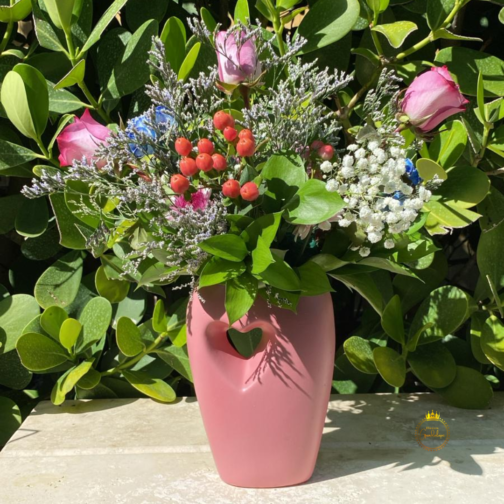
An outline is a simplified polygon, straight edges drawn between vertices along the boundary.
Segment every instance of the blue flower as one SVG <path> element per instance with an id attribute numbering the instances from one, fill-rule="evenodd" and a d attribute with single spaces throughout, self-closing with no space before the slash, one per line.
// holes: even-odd
<path id="1" fill-rule="evenodd" d="M 154 140 L 157 140 L 157 134 L 150 124 L 151 124 L 151 119 L 148 112 L 130 120 L 127 135 L 133 141 L 137 140 L 135 133 L 132 129 Z M 167 109 L 161 106 L 157 106 L 155 110 L 155 121 L 161 131 L 166 131 L 175 121 L 173 117 L 168 113 Z M 137 157 L 141 158 L 141 157 L 154 154 L 154 148 L 149 144 L 139 145 L 135 143 L 130 143 L 129 146 L 130 151 Z"/>
<path id="2" fill-rule="evenodd" d="M 410 158 L 406 159 L 406 174 L 412 184 L 415 186 L 419 185 L 422 181 L 423 180 L 420 176 L 418 171 Z"/>

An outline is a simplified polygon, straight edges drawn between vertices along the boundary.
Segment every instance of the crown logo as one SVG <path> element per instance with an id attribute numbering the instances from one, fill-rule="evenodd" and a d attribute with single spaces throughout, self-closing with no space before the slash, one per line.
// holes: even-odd
<path id="1" fill-rule="evenodd" d="M 439 420 L 440 418 L 440 414 L 437 412 L 434 413 L 433 409 L 432 412 L 427 412 L 426 416 L 425 414 L 425 419 L 428 420 Z"/>

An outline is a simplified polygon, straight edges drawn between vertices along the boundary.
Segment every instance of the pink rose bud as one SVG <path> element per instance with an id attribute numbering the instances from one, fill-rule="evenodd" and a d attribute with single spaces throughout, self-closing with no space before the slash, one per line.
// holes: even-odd
<path id="1" fill-rule="evenodd" d="M 402 104 L 402 111 L 408 116 L 411 123 L 421 131 L 427 132 L 433 129 L 447 118 L 457 113 L 465 111 L 465 106 L 469 101 L 459 92 L 459 87 L 452 78 L 446 66 L 441 67 L 432 67 L 430 71 L 425 72 L 415 78 L 406 91 Z"/>
<path id="2" fill-rule="evenodd" d="M 243 43 L 237 43 L 237 39 L 243 40 L 244 33 L 233 32 L 228 34 L 226 31 L 220 31 L 217 35 L 215 40 L 219 74 L 219 80 L 225 83 L 237 85 L 245 81 L 250 81 L 255 79 L 261 74 L 261 65 L 258 59 L 254 41 L 250 39 Z"/>
<path id="3" fill-rule="evenodd" d="M 64 128 L 57 138 L 58 147 L 60 152 L 59 159 L 61 166 L 70 166 L 74 160 L 80 161 L 85 157 L 89 163 L 95 160 L 95 152 L 100 145 L 105 143 L 111 132 L 108 128 L 102 125 L 93 119 L 87 108 L 81 118 L 76 117 L 74 122 Z M 103 167 L 106 163 L 103 159 L 96 163 L 98 168 Z"/>

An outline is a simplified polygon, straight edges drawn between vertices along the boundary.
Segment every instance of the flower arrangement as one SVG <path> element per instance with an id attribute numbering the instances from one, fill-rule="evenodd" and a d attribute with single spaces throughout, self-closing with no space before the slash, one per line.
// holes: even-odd
<path id="1" fill-rule="evenodd" d="M 166 284 L 194 289 L 217 284 L 226 284 L 226 307 L 231 324 L 244 315 L 259 294 L 273 304 L 294 310 L 300 296 L 321 294 L 333 290 L 326 274 L 334 270 L 335 242 L 346 243 L 346 253 L 337 252 L 343 265 L 374 256 L 397 264 L 397 251 L 409 244 L 408 234 L 426 222 L 422 210 L 442 180 L 437 174 L 425 175 L 413 164 L 423 140 L 404 136 L 408 126 L 422 136 L 447 117 L 464 109 L 465 100 L 444 66 L 418 76 L 401 98 L 399 80 L 392 71 L 383 71 L 374 90 L 368 93 L 362 111 L 366 121 L 341 147 L 339 114 L 327 105 L 352 80 L 346 74 L 318 69 L 316 62 L 303 63 L 293 57 L 304 45 L 304 39 L 287 40 L 283 55 L 277 55 L 261 30 L 238 22 L 226 31 L 211 32 L 195 20 L 190 25 L 197 36 L 216 50 L 218 65 L 195 78 L 181 81 L 166 60 L 164 45 L 157 39 L 151 54 L 155 78 L 147 90 L 152 107 L 113 133 L 92 119 L 88 111 L 58 136 L 62 165 L 72 165 L 64 172 L 45 171 L 23 192 L 30 198 L 61 190 L 80 219 L 99 222 L 94 231 L 82 227 L 87 246 L 97 258 L 106 255 L 123 278 L 153 289 Z"/>

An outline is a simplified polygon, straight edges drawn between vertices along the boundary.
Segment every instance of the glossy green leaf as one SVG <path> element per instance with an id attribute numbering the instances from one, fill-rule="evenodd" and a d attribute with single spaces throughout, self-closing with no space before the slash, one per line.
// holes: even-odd
<path id="1" fill-rule="evenodd" d="M 455 360 L 449 350 L 442 343 L 434 343 L 432 344 L 419 346 L 415 351 L 408 354 L 408 362 L 416 376 L 421 380 L 423 384 L 430 388 L 441 388 L 446 387 L 454 380 L 457 373 L 457 368 Z"/>
<path id="2" fill-rule="evenodd" d="M 433 31 L 441 27 L 445 20 L 453 9 L 455 5 L 455 0 L 427 0 L 427 20 L 428 24 L 432 31 Z"/>
<path id="3" fill-rule="evenodd" d="M 22 165 L 36 158 L 36 153 L 22 146 L 4 140 L 0 140 L 0 174 L 1 174 L 10 168 Z"/>
<path id="4" fill-rule="evenodd" d="M 247 359 L 251 358 L 254 355 L 257 348 L 261 343 L 263 336 L 263 332 L 261 328 L 254 328 L 246 332 L 240 331 L 234 328 L 230 328 L 227 332 L 229 339 L 237 352 L 242 356 Z"/>
<path id="5" fill-rule="evenodd" d="M 93 389 L 98 386 L 101 380 L 101 374 L 93 368 L 90 368 L 86 374 L 81 377 L 77 383 L 77 387 L 87 390 Z"/>
<path id="6" fill-rule="evenodd" d="M 36 237 L 42 235 L 47 229 L 49 218 L 49 213 L 47 205 L 46 198 L 42 197 L 43 198 L 31 199 L 25 199 L 16 217 L 15 225 L 17 233 L 26 237 Z"/>
<path id="7" fill-rule="evenodd" d="M 201 43 L 197 42 L 190 50 L 185 57 L 182 63 L 178 72 L 178 80 L 186 80 L 189 76 L 195 64 L 199 54 L 201 47 Z"/>
<path id="8" fill-rule="evenodd" d="M 244 274 L 236 278 L 227 281 L 226 283 L 225 306 L 230 325 L 237 321 L 248 312 L 253 305 L 258 291 L 258 280 L 249 274 Z"/>
<path id="9" fill-rule="evenodd" d="M 241 236 L 246 243 L 249 250 L 253 250 L 256 249 L 258 237 L 261 236 L 263 240 L 263 246 L 270 247 L 276 236 L 281 220 L 282 215 L 279 211 L 278 213 L 264 215 L 255 220 L 242 232 Z"/>
<path id="10" fill-rule="evenodd" d="M 62 323 L 60 328 L 59 335 L 58 339 L 62 346 L 69 351 L 75 346 L 82 331 L 82 324 L 75 319 L 71 318 L 66 318 Z"/>
<path id="11" fill-rule="evenodd" d="M 82 324 L 83 329 L 77 343 L 77 351 L 80 353 L 101 339 L 105 334 L 110 324 L 112 313 L 112 308 L 110 302 L 106 299 L 102 297 L 97 297 L 90 300 L 85 306 L 78 320 Z"/>
<path id="12" fill-rule="evenodd" d="M 442 180 L 446 180 L 448 176 L 441 166 L 433 160 L 426 158 L 422 158 L 416 161 L 416 167 L 422 179 L 426 181 L 430 181 L 437 175 L 438 178 Z"/>
<path id="13" fill-rule="evenodd" d="M 388 8 L 390 0 L 366 0 L 366 3 L 369 7 L 374 13 L 378 14 L 383 12 Z"/>
<path id="14" fill-rule="evenodd" d="M 4 23 L 15 22 L 21 21 L 29 15 L 32 9 L 31 0 L 14 0 L 14 2 L 7 2 L 6 1 L 7 5 L 0 5 L 0 22 Z M 4 444 L 0 442 L 0 445 Z"/>
<path id="15" fill-rule="evenodd" d="M 504 250 L 504 219 L 497 225 L 483 230 L 478 244 L 477 253 L 477 264 L 482 277 L 485 281 L 488 278 L 498 292 L 504 285 L 504 265 L 501 252 Z"/>
<path id="16" fill-rule="evenodd" d="M 80 220 L 76 218 L 72 212 L 68 208 L 65 202 L 65 198 L 62 193 L 50 195 L 50 200 L 56 219 L 57 226 L 60 234 L 60 244 L 66 248 L 78 250 L 82 250 L 86 249 L 86 241 L 85 239 L 76 226 L 76 224 L 83 224 Z"/>
<path id="17" fill-rule="evenodd" d="M 56 381 L 51 393 L 51 400 L 54 405 L 59 405 L 63 403 L 68 393 L 71 392 L 84 375 L 85 377 L 92 367 L 95 358 L 89 358 L 82 362 L 77 366 L 69 370 Z"/>
<path id="18" fill-rule="evenodd" d="M 393 349 L 386 347 L 376 347 L 373 351 L 373 357 L 376 368 L 384 380 L 390 385 L 394 387 L 401 387 L 404 385 L 406 374 L 406 363 L 404 357 L 399 354 Z"/>
<path id="19" fill-rule="evenodd" d="M 216 29 L 217 23 L 212 15 L 208 9 L 204 7 L 201 7 L 200 12 L 200 16 L 206 27 L 212 34 L 214 30 Z"/>
<path id="20" fill-rule="evenodd" d="M 16 390 L 22 390 L 28 386 L 32 379 L 32 373 L 23 366 L 20 360 L 19 355 L 15 349 L 8 352 L 0 354 L 0 385 Z"/>
<path id="21" fill-rule="evenodd" d="M 82 59 L 57 83 L 54 87 L 55 90 L 57 90 L 72 86 L 81 83 L 84 79 L 85 73 L 86 63 L 84 59 Z"/>
<path id="22" fill-rule="evenodd" d="M 22 364 L 31 371 L 38 372 L 48 370 L 54 368 L 67 361 L 69 357 L 65 349 L 53 339 L 47 336 L 35 333 L 28 333 L 21 335 L 16 344 L 16 348 L 20 357 Z"/>
<path id="23" fill-rule="evenodd" d="M 493 395 L 492 387 L 481 373 L 473 369 L 461 366 L 457 366 L 457 373 L 455 379 L 446 388 L 434 389 L 439 394 L 452 406 L 469 409 L 484 409 L 488 407 Z"/>
<path id="24" fill-rule="evenodd" d="M 301 283 L 299 278 L 295 271 L 281 257 L 274 253 L 272 255 L 275 262 L 266 268 L 259 276 L 260 279 L 269 285 L 278 289 L 289 291 L 299 291 L 301 288 Z"/>
<path id="25" fill-rule="evenodd" d="M 121 317 L 118 321 L 116 331 L 116 338 L 118 347 L 124 355 L 131 357 L 135 356 L 145 350 L 145 345 L 142 339 L 141 333 L 139 329 L 129 317 Z"/>
<path id="26" fill-rule="evenodd" d="M 484 364 L 490 364 L 490 362 L 483 351 L 481 343 L 481 338 L 487 317 L 487 314 L 480 312 L 476 312 L 471 316 L 470 339 L 470 344 L 472 353 L 474 357 L 479 363 Z"/>
<path id="27" fill-rule="evenodd" d="M 234 14 L 233 18 L 234 18 L 235 23 L 239 21 L 245 25 L 247 25 L 250 20 L 250 13 L 249 9 L 248 0 L 238 0 L 235 7 Z"/>
<path id="28" fill-rule="evenodd" d="M 246 269 L 245 264 L 230 261 L 216 257 L 214 257 L 208 261 L 203 270 L 200 276 L 199 283 L 200 287 L 215 285 L 236 277 L 243 273 Z"/>
<path id="29" fill-rule="evenodd" d="M 142 393 L 161 402 L 167 403 L 172 402 L 176 399 L 176 395 L 172 387 L 165 382 L 159 379 L 150 377 L 149 375 L 143 372 L 139 371 L 124 370 L 123 375 L 131 385 Z"/>
<path id="30" fill-rule="evenodd" d="M 178 73 L 185 57 L 186 37 L 186 30 L 182 21 L 176 17 L 170 17 L 166 22 L 160 36 L 161 41 L 165 44 L 166 59 L 174 72 Z"/>
<path id="31" fill-rule="evenodd" d="M 396 294 L 389 302 L 385 308 L 382 315 L 381 324 L 384 331 L 394 340 L 399 343 L 404 343 L 404 325 L 400 297 Z"/>
<path id="32" fill-rule="evenodd" d="M 361 372 L 368 374 L 377 374 L 378 372 L 373 359 L 373 351 L 377 346 L 376 344 L 368 340 L 358 336 L 352 336 L 344 342 L 345 354 L 352 365 Z"/>
<path id="33" fill-rule="evenodd" d="M 351 30 L 359 15 L 360 9 L 358 0 L 340 0 L 336 2 L 332 0 L 319 0 L 310 9 L 308 13 L 303 19 L 298 29 L 297 33 L 308 41 L 301 51 L 304 54 L 333 43 L 341 39 Z"/>
<path id="34" fill-rule="evenodd" d="M 323 181 L 315 179 L 310 179 L 303 184 L 289 203 L 287 207 L 289 217 L 289 221 L 296 225 L 314 225 L 325 221 L 329 219 L 344 208 L 345 204 L 339 194 L 335 192 L 330 192 L 326 189 L 326 185 Z"/>
<path id="35" fill-rule="evenodd" d="M 235 262 L 242 262 L 248 254 L 247 246 L 242 238 L 233 234 L 221 234 L 208 238 L 197 245 L 206 252 L 220 258 Z"/>
<path id="36" fill-rule="evenodd" d="M 16 403 L 7 397 L 0 397 L 0 446 L 5 445 L 18 428 L 21 426 L 22 418 L 20 410 Z"/>
<path id="37" fill-rule="evenodd" d="M 0 198 L 0 234 L 6 234 L 14 228 L 15 224 L 16 217 L 19 210 L 24 202 L 25 198 L 20 194 L 13 194 L 15 195 L 5 196 Z"/>
<path id="38" fill-rule="evenodd" d="M 50 306 L 43 312 L 40 319 L 40 323 L 45 332 L 57 341 L 61 341 L 59 339 L 61 327 L 64 322 L 68 317 L 67 313 L 64 309 L 59 306 Z"/>
<path id="39" fill-rule="evenodd" d="M 486 321 L 482 329 L 480 341 L 481 347 L 486 357 L 496 366 L 500 369 L 504 371 L 504 326 L 500 320 L 495 316 L 491 316 Z"/>
<path id="40" fill-rule="evenodd" d="M 37 281 L 34 291 L 36 300 L 42 308 L 48 308 L 49 306 L 56 305 L 64 308 L 70 305 L 75 298 L 77 294 L 82 276 L 83 260 L 83 256 L 81 252 L 74 251 L 68 253 L 57 261 L 44 272 Z"/>
<path id="41" fill-rule="evenodd" d="M 72 22 L 72 16 L 75 0 L 43 0 L 51 20 L 56 27 L 63 30 L 68 33 L 70 29 Z"/>
<path id="42" fill-rule="evenodd" d="M 301 289 L 303 296 L 318 296 L 329 292 L 333 292 L 329 279 L 324 269 L 315 262 L 310 260 L 296 269 L 296 270 L 301 282 Z"/>
<path id="43" fill-rule="evenodd" d="M 467 131 L 461 121 L 455 120 L 448 123 L 444 124 L 442 130 L 434 137 L 433 141 L 429 144 L 428 149 L 430 158 L 446 169 L 453 167 L 464 151 L 467 143 L 468 136 Z"/>
<path id="44" fill-rule="evenodd" d="M 414 23 L 410 21 L 400 21 L 388 24 L 384 24 L 378 25 L 371 29 L 384 35 L 387 39 L 389 43 L 392 47 L 397 48 L 401 47 L 408 36 L 413 32 L 418 29 L 418 26 Z"/>
<path id="45" fill-rule="evenodd" d="M 156 303 L 153 314 L 152 321 L 152 325 L 154 330 L 159 333 L 163 333 L 167 330 L 168 320 L 166 316 L 164 303 L 162 299 L 159 299 Z"/>
<path id="46" fill-rule="evenodd" d="M 128 0 L 125 11 L 126 23 L 131 30 L 135 30 L 145 22 L 150 19 L 154 19 L 161 22 L 170 6 L 170 3 L 165 0 L 150 0 L 146 3 L 145 0 Z"/>
<path id="47" fill-rule="evenodd" d="M 263 272 L 270 265 L 274 263 L 274 259 L 270 249 L 266 242 L 262 237 L 258 235 L 257 240 L 256 248 L 253 249 L 251 253 L 252 261 L 252 274 L 259 274 Z"/>
<path id="48" fill-rule="evenodd" d="M 187 347 L 177 347 L 173 345 L 154 352 L 158 355 L 174 369 L 185 378 L 191 382 L 193 382 L 193 378 L 190 366 L 190 363 L 187 350 Z"/>
<path id="49" fill-rule="evenodd" d="M 95 281 L 95 285 L 99 295 L 107 299 L 112 304 L 120 302 L 125 299 L 129 292 L 130 284 L 125 281 L 114 279 L 109 279 L 106 275 L 104 267 L 100 266 L 96 272 Z"/>

